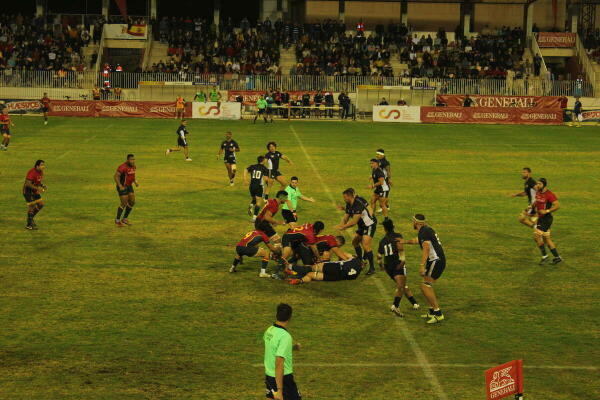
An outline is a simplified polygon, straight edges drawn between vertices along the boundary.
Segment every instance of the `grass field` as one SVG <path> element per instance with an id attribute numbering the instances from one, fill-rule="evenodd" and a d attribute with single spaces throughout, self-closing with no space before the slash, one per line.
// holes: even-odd
<path id="1" fill-rule="evenodd" d="M 273 320 L 275 304 L 284 300 L 296 309 L 289 330 L 304 348 L 295 355 L 295 375 L 305 399 L 484 399 L 484 369 L 519 357 L 525 360 L 525 398 L 541 400 L 599 399 L 599 240 L 600 129 L 592 128 L 450 125 L 418 125 L 306 122 L 252 125 L 248 122 L 189 121 L 192 163 L 184 163 L 182 154 L 163 155 L 166 147 L 175 145 L 175 120 L 53 118 L 45 128 L 38 117 L 17 117 L 10 151 L 0 153 L 0 221 L 3 243 L 0 259 L 0 399 L 263 399 L 262 332 Z M 426 326 L 404 299 L 405 320 L 395 318 L 389 311 L 394 286 L 384 272 L 347 282 L 320 282 L 298 287 L 257 277 L 260 260 L 247 260 L 234 275 L 228 273 L 236 241 L 252 227 L 246 212 L 249 194 L 239 178 L 235 187 L 228 187 L 223 164 L 215 156 L 225 130 L 232 130 L 241 148 L 239 167 L 250 165 L 272 139 L 295 164 L 281 164 L 285 176 L 299 175 L 302 191 L 318 201 L 298 208 L 301 221 L 323 220 L 329 233 L 341 218 L 330 198 L 341 204 L 341 191 L 350 186 L 367 196 L 368 161 L 379 146 L 385 148 L 394 176 L 391 215 L 401 233 L 412 236 L 411 214 L 424 212 L 445 246 L 449 266 L 435 287 L 447 320 L 439 326 Z M 530 165 L 536 178 L 544 176 L 562 204 L 552 229 L 564 264 L 540 267 L 531 232 L 515 220 L 526 201 L 507 196 L 521 189 L 520 168 Z M 136 153 L 138 169 L 137 204 L 130 217 L 132 227 L 116 229 L 113 222 L 118 200 L 111 177 L 128 152 Z M 45 207 L 36 219 L 41 230 L 33 232 L 24 230 L 26 215 L 21 189 L 25 174 L 38 157 L 47 161 Z M 422 305 L 425 301 L 418 291 L 418 247 L 410 247 L 407 254 L 409 281 Z"/>

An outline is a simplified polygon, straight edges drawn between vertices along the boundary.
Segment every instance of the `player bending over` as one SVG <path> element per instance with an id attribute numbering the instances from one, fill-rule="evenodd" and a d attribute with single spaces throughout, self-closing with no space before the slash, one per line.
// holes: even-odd
<path id="1" fill-rule="evenodd" d="M 176 131 L 177 137 L 177 146 L 173 148 L 166 149 L 166 155 L 168 155 L 172 152 L 179 151 L 183 148 L 185 159 L 185 161 L 193 161 L 189 156 L 189 149 L 187 140 L 187 136 L 189 133 L 186 127 L 187 125 L 187 120 L 183 119 L 181 122 L 181 124 Z"/>
<path id="2" fill-rule="evenodd" d="M 319 260 L 319 254 L 316 245 L 316 236 L 325 228 L 324 223 L 320 221 L 317 221 L 313 224 L 308 223 L 299 227 L 288 230 L 282 237 L 282 257 L 279 264 L 282 266 L 290 265 L 288 260 L 292 254 L 294 249 L 301 245 L 306 245 L 312 252 L 311 257 L 303 257 L 303 263 L 306 265 L 310 265 L 314 263 L 314 259 Z M 286 267 L 285 272 L 289 274 L 292 270 Z"/>
<path id="3" fill-rule="evenodd" d="M 285 225 L 285 222 L 275 220 L 274 217 L 279 210 L 279 206 L 287 201 L 287 192 L 282 190 L 278 192 L 275 199 L 268 200 L 256 218 L 255 223 L 255 227 L 257 230 L 259 225 L 262 221 L 266 221 L 270 224 L 267 226 L 265 225 L 263 230 L 271 240 L 276 242 L 280 240 L 273 227 L 275 225 Z"/>
<path id="4" fill-rule="evenodd" d="M 229 272 L 236 272 L 236 266 L 242 261 L 243 256 L 252 257 L 262 257 L 262 262 L 259 277 L 264 278 L 271 277 L 266 271 L 267 265 L 272 253 L 276 255 L 281 254 L 281 247 L 272 244 L 267 236 L 262 229 L 257 229 L 246 234 L 236 245 L 236 255 L 230 268 Z M 264 229 L 268 226 L 268 222 L 264 221 L 258 226 Z M 266 250 L 258 246 L 262 242 L 267 246 L 269 250 Z"/>
<path id="5" fill-rule="evenodd" d="M 347 261 L 325 262 L 318 263 L 310 267 L 302 266 L 294 267 L 295 271 L 299 276 L 304 275 L 300 278 L 294 278 L 289 280 L 289 284 L 293 285 L 297 285 L 314 281 L 328 281 L 355 280 L 360 274 L 363 267 L 363 261 L 358 258 L 353 258 Z"/>
<path id="6" fill-rule="evenodd" d="M 403 317 L 400 307 L 400 301 L 404 293 L 413 306 L 413 309 L 418 309 L 419 305 L 413 295 L 406 283 L 407 277 L 405 262 L 405 254 L 403 244 L 403 238 L 401 234 L 394 231 L 394 223 L 389 219 L 383 222 L 383 226 L 385 231 L 385 236 L 380 240 L 379 245 L 377 258 L 380 266 L 396 284 L 396 287 L 393 304 L 390 310 L 397 315 Z"/>
<path id="7" fill-rule="evenodd" d="M 321 235 L 316 237 L 316 246 L 319 253 L 320 259 L 325 262 L 331 260 L 331 253 L 333 253 L 337 256 L 339 260 L 348 260 L 353 257 L 340 249 L 345 243 L 345 238 L 342 236 L 325 235 Z"/>
<path id="8" fill-rule="evenodd" d="M 32 230 L 36 230 L 38 229 L 34 219 L 37 214 L 44 206 L 44 204 L 40 193 L 45 191 L 48 188 L 42 183 L 45 167 L 45 162 L 42 160 L 37 160 L 33 168 L 28 171 L 23 187 L 23 194 L 28 208 L 27 215 L 27 222 L 26 229 Z"/>
<path id="9" fill-rule="evenodd" d="M 342 223 L 335 228 L 342 231 L 356 225 L 358 229 L 355 233 L 352 243 L 355 249 L 357 257 L 361 259 L 365 259 L 369 261 L 369 269 L 366 274 L 369 275 L 375 272 L 373 252 L 372 251 L 372 240 L 376 231 L 377 220 L 373 214 L 373 210 L 366 200 L 355 193 L 354 189 L 348 188 L 342 193 L 345 204 L 345 208 L 341 207 L 345 212 Z"/>
<path id="10" fill-rule="evenodd" d="M 120 204 L 118 208 L 115 220 L 116 226 L 121 227 L 127 225 L 131 225 L 128 219 L 128 217 L 135 203 L 135 195 L 133 185 L 139 186 L 135 176 L 136 172 L 135 158 L 133 154 L 128 154 L 126 162 L 120 165 L 117 169 L 114 176 L 114 180 L 116 183 L 116 187 L 120 200 Z"/>

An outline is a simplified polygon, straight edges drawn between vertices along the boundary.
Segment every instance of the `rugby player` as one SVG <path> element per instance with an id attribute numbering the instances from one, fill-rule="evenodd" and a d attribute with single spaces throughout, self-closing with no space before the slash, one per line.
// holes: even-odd
<path id="1" fill-rule="evenodd" d="M 236 266 L 242 261 L 243 256 L 252 257 L 262 257 L 262 262 L 259 277 L 264 278 L 272 276 L 265 271 L 272 252 L 274 254 L 280 254 L 281 248 L 272 244 L 263 230 L 257 229 L 246 234 L 236 245 L 236 254 L 229 271 L 231 273 L 236 272 Z M 267 246 L 269 250 L 266 250 L 258 246 L 262 242 Z M 264 229 L 268 222 L 264 221 L 258 226 Z"/>
<path id="2" fill-rule="evenodd" d="M 389 196 L 389 188 L 385 174 L 381 168 L 378 160 L 376 159 L 371 159 L 370 163 L 372 171 L 371 175 L 372 183 L 369 187 L 369 189 L 374 189 L 372 196 L 371 202 L 371 206 L 374 210 L 378 202 L 380 206 L 385 220 L 388 218 L 387 200 Z"/>
<path id="3" fill-rule="evenodd" d="M 313 198 L 304 196 L 300 191 L 298 187 L 298 177 L 294 176 L 290 179 L 290 184 L 284 189 L 288 194 L 289 202 L 283 205 L 282 210 L 282 216 L 287 224 L 289 224 L 290 228 L 294 228 L 298 220 L 297 215 L 297 211 L 298 199 L 314 203 L 315 201 Z"/>
<path id="4" fill-rule="evenodd" d="M 221 153 L 222 155 L 224 151 L 224 161 L 226 169 L 227 169 L 230 186 L 234 186 L 234 180 L 236 173 L 236 155 L 235 153 L 240 151 L 240 148 L 236 141 L 232 139 L 232 134 L 229 130 L 225 135 L 225 140 L 221 144 L 219 151 L 217 155 L 217 159 L 220 159 Z"/>
<path id="5" fill-rule="evenodd" d="M 262 156 L 258 156 L 257 160 L 257 164 L 251 165 L 244 170 L 244 177 L 243 175 L 244 184 L 248 184 L 248 175 L 250 175 L 250 179 L 249 190 L 251 198 L 251 202 L 248 209 L 248 214 L 252 216 L 254 221 L 259 213 L 264 201 L 263 197 L 264 193 L 264 186 L 269 177 L 269 172 L 266 166 L 267 160 Z"/>
<path id="6" fill-rule="evenodd" d="M 189 149 L 187 140 L 187 136 L 189 133 L 187 129 L 187 120 L 182 119 L 180 126 L 176 129 L 177 139 L 177 146 L 174 148 L 168 148 L 166 151 L 166 155 L 168 155 L 172 152 L 179 151 L 183 148 L 185 159 L 185 161 L 193 161 L 189 156 Z"/>
<path id="7" fill-rule="evenodd" d="M 316 246 L 320 256 L 321 260 L 326 261 L 330 261 L 331 257 L 331 253 L 333 253 L 341 260 L 347 260 L 353 257 L 346 253 L 340 249 L 345 243 L 345 239 L 343 236 L 323 235 L 316 235 Z"/>
<path id="8" fill-rule="evenodd" d="M 276 199 L 269 199 L 263 207 L 258 215 L 255 220 L 255 228 L 259 229 L 260 224 L 262 221 L 266 221 L 270 224 L 268 226 L 264 225 L 262 229 L 272 241 L 278 241 L 278 237 L 272 225 L 285 225 L 285 221 L 278 221 L 273 218 L 279 210 L 279 206 L 287 201 L 287 192 L 280 190 L 276 195 Z"/>
<path id="9" fill-rule="evenodd" d="M 550 229 L 553 222 L 553 213 L 559 209 L 560 205 L 556 195 L 547 188 L 547 180 L 544 178 L 540 178 L 535 187 L 536 191 L 535 200 L 535 206 L 538 216 L 537 224 L 534 233 L 534 239 L 539 248 L 542 255 L 540 264 L 544 264 L 548 259 L 545 247 L 547 245 L 553 256 L 552 264 L 559 264 L 562 260 L 551 237 L 551 233 Z"/>
<path id="10" fill-rule="evenodd" d="M 26 176 L 22 191 L 28 208 L 27 215 L 27 222 L 26 229 L 33 230 L 37 230 L 38 228 L 34 220 L 34 218 L 44 206 L 40 193 L 46 191 L 47 187 L 42 183 L 45 168 L 46 166 L 44 160 L 37 160 L 33 168 L 29 170 Z"/>
<path id="11" fill-rule="evenodd" d="M 40 102 L 42 105 L 42 109 L 44 120 L 44 125 L 48 125 L 48 113 L 50 105 L 50 100 L 47 94 L 48 93 L 44 93 L 42 99 L 41 98 Z"/>
<path id="12" fill-rule="evenodd" d="M 441 310 L 432 285 L 440 278 L 445 268 L 446 264 L 445 254 L 437 234 L 427 223 L 424 214 L 415 214 L 413 217 L 413 228 L 418 231 L 418 237 L 404 242 L 407 244 L 419 244 L 422 250 L 422 254 L 419 273 L 423 278 L 421 289 L 429 305 L 428 313 L 421 316 L 426 319 L 426 324 L 434 324 L 444 321 L 444 316 Z"/>
<path id="13" fill-rule="evenodd" d="M 399 306 L 404 293 L 413 306 L 413 309 L 418 309 L 419 305 L 415 299 L 412 293 L 406 284 L 407 276 L 405 264 L 405 257 L 402 234 L 394 232 L 394 225 L 392 220 L 388 219 L 382 223 L 385 231 L 385 236 L 381 239 L 379 243 L 377 259 L 381 269 L 386 271 L 388 275 L 396 284 L 396 289 L 393 303 L 390 310 L 398 316 L 403 317 Z"/>
<path id="14" fill-rule="evenodd" d="M 270 176 L 269 177 L 271 180 L 267 189 L 266 197 L 267 199 L 271 188 L 273 184 L 273 180 L 277 180 L 280 184 L 282 188 L 287 187 L 287 181 L 279 170 L 279 163 L 281 158 L 289 163 L 287 164 L 293 165 L 290 159 L 277 150 L 277 144 L 274 142 L 269 142 L 266 147 L 268 151 L 265 155 L 268 161 L 268 168 L 270 172 Z"/>
<path id="15" fill-rule="evenodd" d="M 379 148 L 376 152 L 376 159 L 378 160 L 380 168 L 381 168 L 385 175 L 386 180 L 390 190 L 392 185 L 391 174 L 391 166 L 390 162 L 386 158 L 384 149 Z M 390 201 L 388 196 L 387 202 L 387 206 L 388 212 L 390 209 Z M 381 207 L 377 209 L 377 212 L 383 212 Z"/>
<path id="16" fill-rule="evenodd" d="M 525 182 L 523 191 L 512 195 L 512 197 L 522 197 L 527 196 L 528 203 L 528 207 L 522 212 L 518 219 L 520 223 L 530 228 L 534 227 L 537 220 L 536 214 L 534 209 L 536 192 L 535 185 L 536 187 L 536 181 L 532 178 L 531 173 L 531 169 L 528 167 L 523 167 L 521 174 L 522 178 Z"/>
<path id="17" fill-rule="evenodd" d="M 118 167 L 113 178 L 116 184 L 116 189 L 120 199 L 120 204 L 118 208 L 115 220 L 116 226 L 121 227 L 128 225 L 131 225 L 128 219 L 128 217 L 135 203 L 135 195 L 133 187 L 133 183 L 137 188 L 139 185 L 135 177 L 136 171 L 135 158 L 133 154 L 128 154 L 126 161 Z"/>
<path id="18" fill-rule="evenodd" d="M 352 243 L 355 249 L 358 259 L 365 259 L 369 261 L 369 269 L 366 274 L 369 275 L 375 273 L 374 260 L 372 249 L 372 240 L 376 231 L 377 219 L 373 214 L 373 210 L 366 200 L 355 193 L 354 189 L 348 188 L 342 194 L 346 206 L 341 208 L 346 211 L 341 224 L 336 227 L 340 232 L 357 224 L 357 228 Z"/>
<path id="19" fill-rule="evenodd" d="M 10 141 L 11 137 L 10 128 L 16 126 L 12 122 L 9 115 L 7 107 L 5 108 L 0 115 L 0 132 L 3 138 L 2 143 L 0 146 L 0 150 L 7 151 Z"/>
<path id="20" fill-rule="evenodd" d="M 307 223 L 299 227 L 291 229 L 284 233 L 281 240 L 282 246 L 282 255 L 280 263 L 281 266 L 290 265 L 288 260 L 294 250 L 298 249 L 299 255 L 305 265 L 310 265 L 314 264 L 314 259 L 319 260 L 319 254 L 316 245 L 316 237 L 325 227 L 324 223 L 320 221 L 317 221 L 313 224 Z M 304 252 L 299 249 L 300 245 L 308 246 L 312 252 Z M 289 272 L 288 267 L 285 272 Z"/>
<path id="21" fill-rule="evenodd" d="M 321 262 L 311 266 L 312 267 L 302 266 L 298 266 L 294 267 L 295 272 L 302 278 L 293 278 L 289 280 L 289 284 L 294 285 L 298 285 L 311 282 L 312 281 L 328 281 L 355 280 L 360 274 L 363 267 L 363 262 L 358 258 L 352 258 L 349 260 L 330 262 Z"/>

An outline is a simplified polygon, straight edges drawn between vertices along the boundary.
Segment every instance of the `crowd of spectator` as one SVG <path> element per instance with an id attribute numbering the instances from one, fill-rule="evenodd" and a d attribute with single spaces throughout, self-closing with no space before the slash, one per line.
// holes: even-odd
<path id="1" fill-rule="evenodd" d="M 591 60 L 595 62 L 600 63 L 600 29 L 588 29 L 583 35 L 583 44 Z"/>
<path id="2" fill-rule="evenodd" d="M 0 20 L 0 72 L 45 71 L 54 71 L 58 74 L 68 74 L 72 72 L 86 70 L 90 62 L 83 59 L 81 49 L 93 40 L 99 40 L 103 23 L 102 19 L 83 21 L 79 18 L 74 18 L 54 16 L 42 17 L 28 17 L 20 15 L 1 15 Z M 87 28 L 93 25 L 92 32 Z"/>

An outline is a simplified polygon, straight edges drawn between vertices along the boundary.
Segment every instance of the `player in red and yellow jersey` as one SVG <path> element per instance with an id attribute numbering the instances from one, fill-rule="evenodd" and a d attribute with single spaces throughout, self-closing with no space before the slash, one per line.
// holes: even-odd
<path id="1" fill-rule="evenodd" d="M 11 137 L 10 128 L 16 126 L 12 122 L 8 113 L 8 109 L 4 109 L 0 115 L 0 132 L 3 138 L 2 143 L 0 146 L 0 150 L 7 151 L 8 146 L 10 142 Z"/>
<path id="2" fill-rule="evenodd" d="M 279 210 L 279 206 L 287 202 L 288 194 L 287 192 L 282 190 L 276 194 L 276 198 L 268 200 L 256 218 L 255 223 L 255 227 L 257 230 L 260 224 L 261 226 L 261 222 L 265 221 L 269 223 L 268 225 L 262 225 L 264 229 L 263 230 L 269 238 L 274 241 L 279 240 L 272 225 L 283 225 L 286 223 L 283 221 L 278 221 L 273 218 Z"/>
<path id="3" fill-rule="evenodd" d="M 271 243 L 268 237 L 262 229 L 257 229 L 246 234 L 236 245 L 236 255 L 230 268 L 230 272 L 236 272 L 236 268 L 239 263 L 242 262 L 243 256 L 254 257 L 262 257 L 262 263 L 259 277 L 266 278 L 271 276 L 266 272 L 266 268 L 271 255 L 271 252 L 277 255 L 281 255 L 281 248 L 278 246 Z M 270 224 L 264 220 L 259 226 L 259 228 L 264 228 Z M 268 247 L 269 251 L 258 246 L 263 243 Z"/>
<path id="4" fill-rule="evenodd" d="M 27 222 L 26 228 L 30 230 L 38 230 L 37 226 L 34 221 L 34 218 L 39 211 L 43 208 L 44 204 L 40 193 L 46 191 L 46 186 L 42 183 L 45 166 L 45 162 L 42 160 L 37 160 L 33 168 L 28 171 L 23 187 L 23 195 L 26 201 L 28 207 Z"/>
<path id="5" fill-rule="evenodd" d="M 42 99 L 41 98 L 40 102 L 42 105 L 42 110 L 44 118 L 44 125 L 48 125 L 48 113 L 50 105 L 50 100 L 47 94 L 48 93 L 44 93 Z"/>
<path id="6" fill-rule="evenodd" d="M 133 154 L 128 154 L 126 162 L 120 165 L 117 169 L 114 176 L 114 180 L 116 183 L 116 187 L 120 200 L 120 204 L 117 211 L 115 222 L 116 226 L 121 227 L 130 224 L 128 217 L 135 203 L 135 197 L 133 185 L 139 186 L 139 185 L 136 179 L 136 171 L 135 158 Z"/>
<path id="7" fill-rule="evenodd" d="M 551 237 L 550 229 L 553 222 L 553 214 L 561 207 L 555 194 L 547 188 L 547 180 L 540 177 L 535 186 L 536 193 L 534 206 L 538 216 L 537 224 L 534 233 L 534 239 L 539 248 L 542 255 L 540 264 L 545 263 L 549 257 L 546 252 L 545 245 L 547 245 L 554 257 L 552 263 L 558 265 L 562 260 Z"/>
<path id="8" fill-rule="evenodd" d="M 297 256 L 301 258 L 304 265 L 313 265 L 315 261 L 320 259 L 319 253 L 316 246 L 316 237 L 324 228 L 324 222 L 317 221 L 313 224 L 307 224 L 288 230 L 282 237 L 282 258 L 280 262 L 280 266 L 286 266 L 285 272 L 289 274 L 294 274 L 289 267 L 288 259 L 294 251 Z"/>
<path id="9" fill-rule="evenodd" d="M 185 101 L 182 96 L 178 96 L 176 100 L 176 112 L 175 117 L 176 119 L 179 118 L 183 119 L 184 115 L 184 113 Z"/>
<path id="10" fill-rule="evenodd" d="M 346 253 L 340 249 L 345 243 L 345 238 L 342 236 L 325 235 L 315 236 L 315 244 L 320 256 L 323 261 L 330 261 L 331 257 L 331 253 L 333 253 L 341 260 L 348 260 L 352 258 L 351 254 Z"/>

